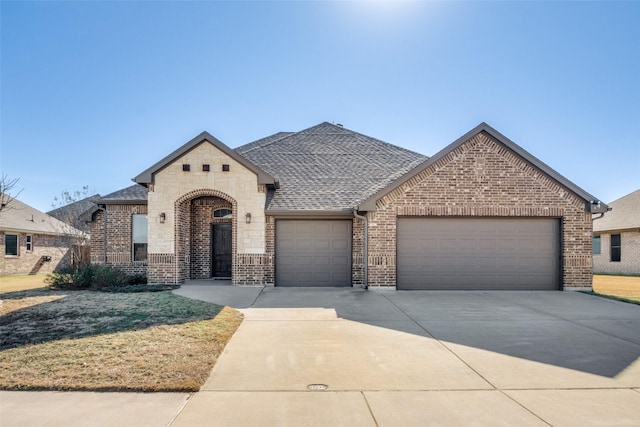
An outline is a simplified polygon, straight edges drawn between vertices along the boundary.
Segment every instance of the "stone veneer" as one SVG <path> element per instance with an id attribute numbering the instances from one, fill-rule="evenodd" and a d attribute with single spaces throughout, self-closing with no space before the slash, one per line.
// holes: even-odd
<path id="1" fill-rule="evenodd" d="M 591 235 L 592 229 L 591 213 L 585 212 L 585 202 L 484 132 L 473 137 L 379 200 L 376 211 L 368 213 L 369 227 L 369 286 L 396 287 L 396 228 L 397 218 L 402 216 L 435 217 L 441 216 L 464 217 L 549 217 L 561 219 L 562 282 L 565 288 L 590 288 L 592 281 Z"/>
<path id="2" fill-rule="evenodd" d="M 204 141 L 166 167 L 155 173 L 154 184 L 149 185 L 148 202 L 149 245 L 148 274 L 150 283 L 181 283 L 188 278 L 199 278 L 205 276 L 204 255 L 197 253 L 198 259 L 192 261 L 191 239 L 196 231 L 203 241 L 210 232 L 201 230 L 207 226 L 192 215 L 199 215 L 192 207 L 198 204 L 198 199 L 210 197 L 216 198 L 231 206 L 233 212 L 232 227 L 232 275 L 234 284 L 256 284 L 264 282 L 264 266 L 268 261 L 265 249 L 265 230 L 266 226 L 264 210 L 266 198 L 266 186 L 257 184 L 257 175 L 208 142 Z M 183 171 L 183 164 L 190 164 L 190 171 Z M 250 224 L 244 219 L 247 214 L 251 215 Z M 159 219 L 162 213 L 166 216 L 163 224 Z M 202 169 L 205 164 L 210 166 L 209 172 Z M 223 171 L 223 165 L 229 165 L 229 171 Z M 199 230 L 191 230 L 194 224 Z"/>

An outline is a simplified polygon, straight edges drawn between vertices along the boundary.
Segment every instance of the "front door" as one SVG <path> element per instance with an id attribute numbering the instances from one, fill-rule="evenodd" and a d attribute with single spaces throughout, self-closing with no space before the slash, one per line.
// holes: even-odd
<path id="1" fill-rule="evenodd" d="M 211 232 L 212 236 L 211 240 L 212 244 L 212 254 L 211 273 L 212 277 L 222 278 L 223 277 L 232 277 L 232 230 L 231 223 L 219 223 L 217 224 L 212 224 L 212 228 Z"/>

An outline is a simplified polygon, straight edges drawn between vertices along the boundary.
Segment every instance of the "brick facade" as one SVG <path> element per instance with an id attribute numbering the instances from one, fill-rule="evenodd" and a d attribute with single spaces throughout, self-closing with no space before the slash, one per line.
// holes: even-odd
<path id="1" fill-rule="evenodd" d="M 561 186 L 487 134 L 480 133 L 461 145 L 397 188 L 378 200 L 376 211 L 368 213 L 369 227 L 369 286 L 396 287 L 396 225 L 398 216 L 410 216 L 435 217 L 440 216 L 463 217 L 548 217 L 561 219 L 562 280 L 565 288 L 591 288 L 591 214 L 585 212 L 585 201 Z"/>
<path id="2" fill-rule="evenodd" d="M 593 269 L 594 273 L 633 275 L 640 275 L 640 230 L 625 230 L 627 231 L 599 233 L 601 240 L 601 254 L 593 254 Z M 610 253 L 611 241 L 611 234 L 620 234 L 621 238 L 621 255 L 619 263 L 611 261 Z"/>
<path id="3" fill-rule="evenodd" d="M 71 251 L 70 249 L 73 244 L 73 239 L 60 236 L 4 231 L 0 233 L 0 276 L 23 275 L 46 273 L 50 273 L 71 262 Z M 5 255 L 5 234 L 18 235 L 18 256 Z M 31 236 L 32 245 L 31 250 L 27 250 L 27 236 Z M 50 258 L 49 262 L 44 260 Z"/>
<path id="4" fill-rule="evenodd" d="M 232 222 L 232 280 L 235 285 L 275 285 L 275 216 L 265 212 L 267 189 L 265 184 L 258 184 L 255 173 L 205 141 L 154 173 L 154 183 L 148 183 L 148 204 L 107 205 L 107 262 L 128 272 L 148 272 L 149 283 L 182 283 L 188 279 L 206 279 L 212 276 L 211 227 L 215 222 Z M 424 169 L 377 200 L 376 209 L 366 213 L 367 221 L 357 217 L 352 219 L 352 266 L 351 279 L 353 286 L 364 286 L 366 274 L 369 287 L 396 287 L 396 225 L 399 217 L 455 217 L 554 218 L 560 221 L 561 277 L 564 289 L 590 288 L 592 273 L 591 239 L 592 227 L 591 213 L 585 212 L 585 199 L 560 184 L 484 130 L 437 158 Z M 147 262 L 132 262 L 131 220 L 135 213 L 148 215 L 149 252 Z M 92 226 L 92 260 L 104 263 L 103 212 L 97 211 Z M 220 208 L 232 209 L 232 218 L 213 218 L 213 211 Z M 640 237 L 623 237 L 623 259 L 625 241 L 639 241 Z"/>
<path id="5" fill-rule="evenodd" d="M 147 206 L 143 204 L 134 204 L 132 205 L 106 205 L 107 217 L 107 229 L 106 264 L 110 265 L 123 271 L 128 274 L 146 274 L 148 261 L 133 261 L 132 220 L 134 214 L 147 215 Z M 105 264 L 104 229 L 104 212 L 100 210 L 95 213 L 91 226 L 91 259 L 92 263 Z"/>

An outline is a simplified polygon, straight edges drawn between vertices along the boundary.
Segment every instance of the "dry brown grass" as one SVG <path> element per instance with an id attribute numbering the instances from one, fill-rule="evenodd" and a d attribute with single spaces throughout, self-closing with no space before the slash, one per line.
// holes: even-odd
<path id="1" fill-rule="evenodd" d="M 224 347 L 242 321 L 242 315 L 233 309 L 179 297 L 168 292 L 121 294 L 81 291 L 59 292 L 39 290 L 0 294 L 5 303 L 0 309 L 0 389 L 27 390 L 44 390 L 195 391 L 203 384 Z"/>
<path id="2" fill-rule="evenodd" d="M 41 274 L 37 275 L 17 276 L 8 276 L 0 277 L 0 294 L 3 293 L 42 288 L 48 286 L 44 283 L 44 279 L 48 276 L 45 274 Z"/>
<path id="3" fill-rule="evenodd" d="M 598 275 L 594 275 L 593 280 L 593 289 L 595 293 L 628 299 L 634 301 L 640 302 L 640 277 L 634 276 L 620 276 Z"/>

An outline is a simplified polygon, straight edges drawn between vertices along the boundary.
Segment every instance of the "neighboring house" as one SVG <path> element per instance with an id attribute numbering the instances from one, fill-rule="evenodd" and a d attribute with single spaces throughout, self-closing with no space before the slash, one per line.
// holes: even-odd
<path id="1" fill-rule="evenodd" d="M 0 250 L 3 254 L 0 263 L 0 276 L 48 273 L 65 264 L 72 262 L 72 253 L 71 248 L 78 238 L 82 239 L 84 235 L 81 231 L 13 198 L 9 205 L 0 211 Z"/>
<path id="2" fill-rule="evenodd" d="M 612 210 L 603 217 L 593 220 L 593 268 L 595 273 L 634 275 L 640 275 L 640 189 L 610 203 L 609 206 Z"/>
<path id="3" fill-rule="evenodd" d="M 403 289 L 578 289 L 591 287 L 592 267 L 591 247 L 592 215 L 608 208 L 484 122 L 430 158 L 326 122 L 299 132 L 281 132 L 233 150 L 205 131 L 134 178 L 137 184 L 104 197 L 84 218 L 92 223 L 92 257 L 95 262 L 107 262 L 129 271 L 147 271 L 149 282 L 180 283 L 187 279 L 230 278 L 236 285 L 315 286 L 370 286 Z"/>
<path id="4" fill-rule="evenodd" d="M 88 210 L 94 207 L 97 201 L 101 198 L 100 194 L 96 194 L 57 208 L 47 212 L 47 214 L 63 222 L 65 222 L 82 231 L 89 233 L 91 229 L 90 225 L 84 221 L 80 220 L 81 215 Z"/>

